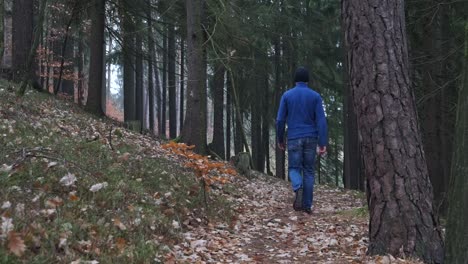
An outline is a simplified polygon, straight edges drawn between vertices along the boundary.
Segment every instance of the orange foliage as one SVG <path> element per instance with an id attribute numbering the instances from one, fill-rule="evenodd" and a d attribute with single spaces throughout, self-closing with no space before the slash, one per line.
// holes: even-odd
<path id="1" fill-rule="evenodd" d="M 183 143 L 177 143 L 172 141 L 167 144 L 163 145 L 162 148 L 187 159 L 188 160 L 185 166 L 193 169 L 198 179 L 204 183 L 206 190 L 208 190 L 210 186 L 216 183 L 225 184 L 229 182 L 229 178 L 223 177 L 210 175 L 210 172 L 216 172 L 219 174 L 224 174 L 235 175 L 237 174 L 235 170 L 227 167 L 227 164 L 219 162 L 214 162 L 208 159 L 208 157 L 197 154 L 192 151 L 195 147 L 194 145 L 187 145 Z"/>

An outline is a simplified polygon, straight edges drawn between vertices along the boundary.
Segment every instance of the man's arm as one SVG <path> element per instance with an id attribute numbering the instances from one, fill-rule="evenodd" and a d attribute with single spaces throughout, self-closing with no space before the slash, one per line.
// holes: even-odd
<path id="1" fill-rule="evenodd" d="M 287 114 L 287 105 L 284 96 L 284 94 L 281 98 L 280 105 L 277 116 L 276 125 L 278 143 L 280 148 L 284 150 L 284 133 L 286 120 Z"/>
<path id="2" fill-rule="evenodd" d="M 319 142 L 318 142 L 320 149 L 320 153 L 322 154 L 326 152 L 326 147 L 328 144 L 328 133 L 327 122 L 324 111 L 323 106 L 322 98 L 319 96 L 318 102 L 317 102 L 315 111 L 316 115 L 316 119 L 319 135 Z"/>

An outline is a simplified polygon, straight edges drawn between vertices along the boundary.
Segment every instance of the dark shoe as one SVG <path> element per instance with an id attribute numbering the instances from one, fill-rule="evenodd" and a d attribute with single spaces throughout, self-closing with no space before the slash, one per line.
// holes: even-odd
<path id="1" fill-rule="evenodd" d="M 312 214 L 312 209 L 311 208 L 307 208 L 303 210 L 304 212 L 310 215 Z"/>
<path id="2" fill-rule="evenodd" d="M 295 199 L 293 205 L 294 210 L 297 211 L 301 211 L 302 209 L 302 204 L 303 190 L 304 189 L 300 188 L 299 189 L 295 191 Z"/>

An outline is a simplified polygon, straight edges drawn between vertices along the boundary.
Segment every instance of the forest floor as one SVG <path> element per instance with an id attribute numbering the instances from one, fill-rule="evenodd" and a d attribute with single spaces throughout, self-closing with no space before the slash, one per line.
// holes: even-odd
<path id="1" fill-rule="evenodd" d="M 0 263 L 276 263 L 421 263 L 415 260 L 401 259 L 390 256 L 366 256 L 368 215 L 363 194 L 325 186 L 316 186 L 314 197 L 314 210 L 312 215 L 293 211 L 292 206 L 293 195 L 287 182 L 260 174 L 250 179 L 241 176 L 224 173 L 215 176 L 227 180 L 227 184 L 215 183 L 206 193 L 192 169 L 186 166 L 187 159 L 163 148 L 164 141 L 127 130 L 111 120 L 90 115 L 65 98 L 59 100 L 51 96 L 30 91 L 22 98 L 17 98 L 14 93 L 15 85 L 0 81 Z"/>

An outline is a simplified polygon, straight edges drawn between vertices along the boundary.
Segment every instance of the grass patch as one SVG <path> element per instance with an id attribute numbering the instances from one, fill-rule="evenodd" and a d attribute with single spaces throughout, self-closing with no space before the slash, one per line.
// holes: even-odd
<path id="1" fill-rule="evenodd" d="M 352 209 L 348 210 L 345 210 L 337 212 L 338 215 L 340 215 L 344 216 L 348 218 L 352 218 L 367 219 L 369 216 L 369 212 L 367 207 L 361 207 Z"/>
<path id="2" fill-rule="evenodd" d="M 71 102 L 57 100 L 51 96 L 30 91 L 22 99 L 17 99 L 9 84 L 0 80 L 0 145 L 5 147 L 0 148 L 0 214 L 5 219 L 11 219 L 13 226 L 9 229 L 21 235 L 27 250 L 19 257 L 12 254 L 8 249 L 5 234 L 0 233 L 0 263 L 69 263 L 76 260 L 97 260 L 101 263 L 153 263 L 155 256 L 165 254 L 167 246 L 177 242 L 188 225 L 220 221 L 226 222 L 232 219 L 231 205 L 214 191 L 208 192 L 207 208 L 203 192 L 193 173 L 187 169 L 167 159 L 156 149 L 157 142 L 119 127 L 109 134 L 111 127 L 116 126 L 111 120 L 97 119 L 81 110 Z M 72 174 L 77 181 L 68 185 L 61 183 L 62 177 Z M 90 191 L 97 183 L 106 186 L 97 191 Z M 230 192 L 235 192 L 234 188 L 228 187 Z"/>

